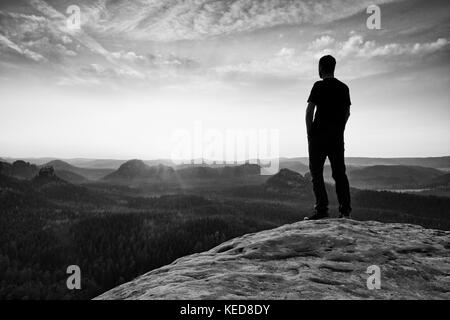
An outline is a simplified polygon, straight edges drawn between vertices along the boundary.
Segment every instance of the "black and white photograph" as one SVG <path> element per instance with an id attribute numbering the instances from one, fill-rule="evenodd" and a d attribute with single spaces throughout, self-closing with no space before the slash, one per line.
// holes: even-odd
<path id="1" fill-rule="evenodd" d="M 0 0 L 0 300 L 145 300 L 155 307 L 166 301 L 167 319 L 224 319 L 251 316 L 258 319 L 281 318 L 282 308 L 300 306 L 303 300 L 450 300 L 450 1 L 439 0 Z"/>

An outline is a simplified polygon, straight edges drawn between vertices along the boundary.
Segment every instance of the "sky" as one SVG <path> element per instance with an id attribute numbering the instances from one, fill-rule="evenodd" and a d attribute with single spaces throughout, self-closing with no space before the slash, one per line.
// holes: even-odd
<path id="1" fill-rule="evenodd" d="M 449 79 L 450 75 L 450 2 L 446 0 L 363 1 L 339 0 L 138 0 L 134 1 L 116 0 L 0 0 L 0 157 L 30 157 L 147 159 L 172 157 L 174 146 L 174 133 L 181 131 L 195 135 L 196 128 L 223 133 L 241 130 L 276 130 L 278 134 L 278 152 L 281 157 L 307 156 L 307 146 L 304 119 L 307 98 L 314 82 L 319 80 L 317 69 L 318 58 L 330 53 L 337 58 L 336 77 L 349 85 L 352 103 L 351 115 L 346 132 L 346 155 L 376 157 L 418 157 L 450 155 Z M 371 3 L 380 7 L 381 29 L 368 29 L 366 22 L 371 14 L 366 11 Z M 73 28 L 67 8 L 76 4 L 80 9 L 80 28 Z"/>

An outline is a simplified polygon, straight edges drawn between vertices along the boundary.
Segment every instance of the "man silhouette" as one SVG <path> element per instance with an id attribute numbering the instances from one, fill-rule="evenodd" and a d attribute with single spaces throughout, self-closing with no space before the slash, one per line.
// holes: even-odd
<path id="1" fill-rule="evenodd" d="M 309 155 L 309 165 L 316 202 L 313 215 L 304 220 L 316 220 L 328 217 L 328 199 L 323 176 L 324 163 L 328 156 L 331 166 L 333 179 L 334 179 L 339 206 L 340 218 L 350 218 L 351 206 L 349 186 L 344 159 L 344 132 L 347 121 L 350 115 L 350 102 L 349 87 L 334 77 L 334 73 L 336 62 L 335 58 L 330 55 L 325 55 L 319 61 L 319 75 L 322 80 L 315 83 L 311 91 L 306 112 L 306 121 Z"/>

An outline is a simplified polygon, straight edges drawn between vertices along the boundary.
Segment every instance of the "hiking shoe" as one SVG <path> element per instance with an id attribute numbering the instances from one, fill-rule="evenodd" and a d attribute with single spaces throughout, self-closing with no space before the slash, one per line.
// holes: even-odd
<path id="1" fill-rule="evenodd" d="M 351 218 L 350 214 L 352 210 L 351 207 L 346 207 L 348 206 L 344 207 L 340 206 L 339 209 L 340 215 L 339 213 L 339 218 L 344 218 L 349 219 Z"/>
<path id="2" fill-rule="evenodd" d="M 314 211 L 314 212 L 311 216 L 303 218 L 305 219 L 303 220 L 317 220 L 324 219 L 329 217 L 329 215 L 327 211 L 322 212 L 316 211 Z"/>

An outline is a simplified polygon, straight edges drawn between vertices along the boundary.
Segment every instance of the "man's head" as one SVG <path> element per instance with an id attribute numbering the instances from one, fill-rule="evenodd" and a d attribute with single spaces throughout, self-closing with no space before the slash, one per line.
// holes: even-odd
<path id="1" fill-rule="evenodd" d="M 324 55 L 319 61 L 319 74 L 320 78 L 334 76 L 334 72 L 336 64 L 336 61 L 334 57 L 330 55 Z"/>

